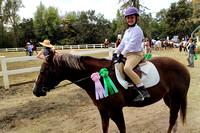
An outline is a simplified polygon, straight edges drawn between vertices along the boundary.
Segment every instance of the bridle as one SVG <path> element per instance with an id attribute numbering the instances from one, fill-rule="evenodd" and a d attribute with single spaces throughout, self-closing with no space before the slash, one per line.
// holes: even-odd
<path id="1" fill-rule="evenodd" d="M 47 89 L 49 88 L 43 85 L 40 85 L 39 82 L 38 84 L 36 79 L 35 84 L 40 87 L 41 87 L 41 91 L 44 92 L 49 92 L 50 90 L 51 89 Z"/>
<path id="2" fill-rule="evenodd" d="M 49 69 L 49 73 L 46 77 L 49 77 L 47 78 L 46 79 L 44 83 L 44 84 L 41 84 L 37 83 L 37 79 L 36 78 L 35 84 L 40 87 L 42 92 L 49 92 L 50 90 L 46 84 L 45 86 L 45 84 L 49 79 L 50 76 L 51 77 L 55 76 L 54 73 L 55 75 L 55 70 L 52 63 L 53 62 L 49 63 L 46 61 L 43 62 L 48 65 L 50 70 Z M 52 88 L 52 89 L 56 89 L 54 88 L 56 87 Z"/>

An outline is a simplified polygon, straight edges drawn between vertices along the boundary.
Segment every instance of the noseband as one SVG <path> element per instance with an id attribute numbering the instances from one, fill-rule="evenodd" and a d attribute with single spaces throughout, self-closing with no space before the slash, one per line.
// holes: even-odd
<path id="1" fill-rule="evenodd" d="M 35 84 L 40 87 L 41 87 L 41 91 L 44 92 L 49 92 L 51 90 L 49 88 L 44 85 L 38 84 L 36 79 Z"/>

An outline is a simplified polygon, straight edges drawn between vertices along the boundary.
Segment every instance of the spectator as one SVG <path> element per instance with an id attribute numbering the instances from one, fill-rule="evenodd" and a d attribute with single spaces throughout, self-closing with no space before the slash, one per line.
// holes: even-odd
<path id="1" fill-rule="evenodd" d="M 59 54 L 59 52 L 54 49 L 53 50 L 53 45 L 51 45 L 49 40 L 45 39 L 47 40 L 45 40 L 42 42 L 40 42 L 41 46 L 42 44 L 44 48 L 42 49 L 40 49 L 42 50 L 38 53 L 37 58 L 42 59 L 43 59 L 47 56 L 48 56 L 51 51 L 55 52 L 55 54 Z M 45 57 L 41 57 L 42 53 L 44 56 Z"/>
<path id="2" fill-rule="evenodd" d="M 187 57 L 188 65 L 189 63 L 188 67 L 194 67 L 194 59 L 196 52 L 196 43 L 195 45 L 194 40 L 195 39 L 191 38 L 189 40 L 190 45 L 189 46 L 189 53 Z"/>
<path id="3" fill-rule="evenodd" d="M 28 43 L 28 48 L 29 56 L 32 56 L 32 46 L 28 41 L 27 45 Z"/>
<path id="4" fill-rule="evenodd" d="M 159 36 L 157 34 L 156 41 L 160 40 L 159 39 Z"/>

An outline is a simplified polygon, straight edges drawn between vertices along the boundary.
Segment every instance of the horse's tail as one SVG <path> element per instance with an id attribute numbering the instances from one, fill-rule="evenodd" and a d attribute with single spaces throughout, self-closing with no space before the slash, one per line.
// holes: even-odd
<path id="1" fill-rule="evenodd" d="M 181 101 L 181 103 L 180 107 L 181 105 L 180 110 L 180 115 L 182 120 L 183 126 L 185 124 L 187 111 L 187 95 L 183 97 Z"/>

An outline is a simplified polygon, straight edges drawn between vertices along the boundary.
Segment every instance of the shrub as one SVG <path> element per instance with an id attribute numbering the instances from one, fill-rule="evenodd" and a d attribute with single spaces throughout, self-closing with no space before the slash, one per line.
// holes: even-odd
<path id="1" fill-rule="evenodd" d="M 199 54 L 200 52 L 200 45 L 197 45 L 196 51 L 197 49 L 197 54 Z"/>

